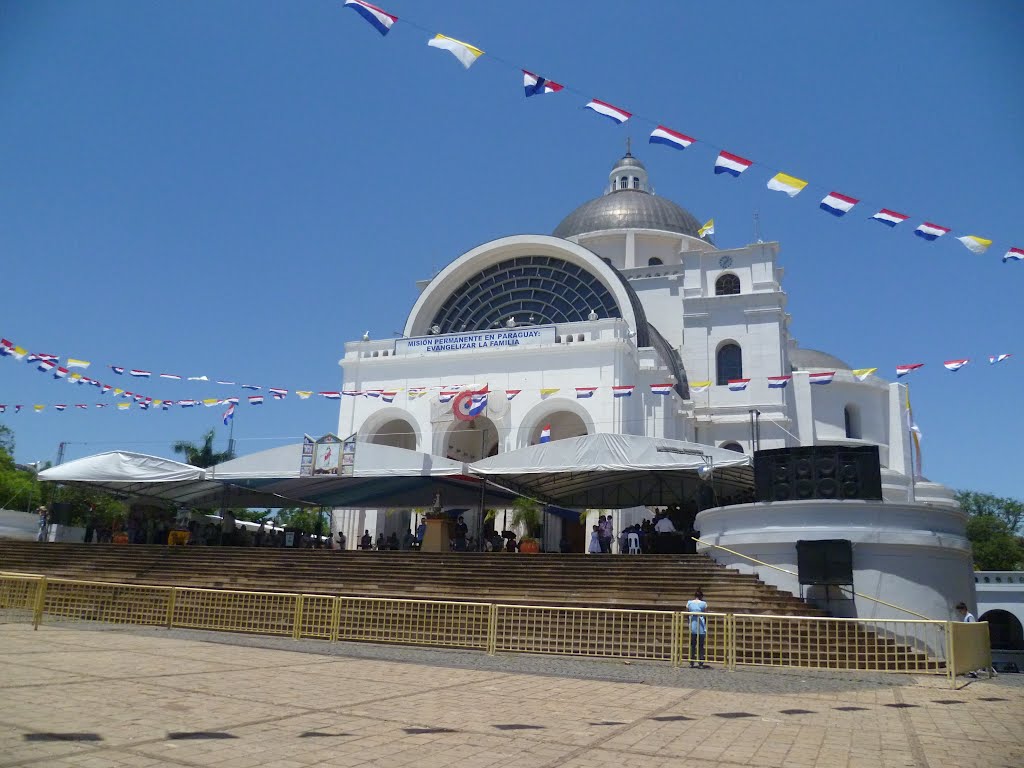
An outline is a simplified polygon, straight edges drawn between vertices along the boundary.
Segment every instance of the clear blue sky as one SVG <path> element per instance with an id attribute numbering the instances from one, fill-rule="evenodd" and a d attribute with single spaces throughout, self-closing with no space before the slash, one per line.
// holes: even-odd
<path id="1" fill-rule="evenodd" d="M 400 22 L 385 39 L 338 0 L 172 2 L 1 2 L 0 11 L 0 246 L 3 268 L 0 334 L 32 350 L 93 360 L 92 375 L 113 382 L 106 363 L 298 389 L 339 390 L 342 344 L 368 330 L 376 339 L 401 329 L 420 280 L 480 242 L 515 233 L 549 233 L 569 210 L 599 193 L 629 134 L 659 193 L 716 222 L 719 246 L 740 246 L 753 240 L 752 212 L 760 211 L 763 238 L 780 241 L 794 334 L 802 344 L 888 374 L 897 363 L 927 362 L 909 381 L 924 440 L 925 474 L 950 485 L 1024 497 L 1016 456 L 1024 423 L 1021 395 L 1024 264 L 1001 264 L 1007 246 L 1024 246 L 1021 197 L 1024 174 L 1024 5 L 1014 2 L 785 3 L 604 0 L 580 3 L 378 0 L 388 10 L 489 52 L 467 72 L 449 54 L 426 47 L 427 33 Z M 109 409 L 0 416 L 16 432 L 20 462 L 54 458 L 58 442 L 67 440 L 69 459 L 118 447 L 166 455 L 175 439 L 195 439 L 214 424 L 223 448 L 222 408 L 122 413 Z M 737 180 L 711 174 L 714 151 L 699 144 L 682 153 L 644 143 L 652 126 L 637 120 L 619 127 L 580 108 L 584 100 L 572 93 L 524 99 L 519 75 L 496 57 L 796 176 L 872 202 L 839 221 L 817 210 L 818 189 L 792 200 L 763 188 L 770 172 L 756 166 Z M 338 404 L 292 397 L 257 410 L 241 405 L 235 427 L 243 453 L 335 429 Z M 96 402 L 95 395 L 5 358 L 0 361 L 0 403 Z M 172 399 L 226 396 L 229 388 L 156 381 L 137 390 Z M 895 232 L 863 219 L 875 203 L 916 217 Z M 955 229 L 932 245 L 910 234 L 920 217 Z M 969 232 L 997 240 L 987 256 L 973 256 L 952 237 Z M 963 356 L 976 361 L 954 376 L 940 363 Z M 990 368 L 987 354 L 1016 352 L 1009 362 Z"/>

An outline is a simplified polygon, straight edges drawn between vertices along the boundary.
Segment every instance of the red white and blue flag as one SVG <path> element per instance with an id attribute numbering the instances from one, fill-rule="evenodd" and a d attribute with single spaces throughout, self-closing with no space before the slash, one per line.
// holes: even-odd
<path id="1" fill-rule="evenodd" d="M 392 403 L 398 393 L 397 391 L 382 391 L 380 394 L 381 400 L 388 403 Z"/>
<path id="2" fill-rule="evenodd" d="M 469 411 L 469 415 L 476 416 L 482 413 L 487 406 L 489 390 L 486 386 L 481 390 L 477 391 L 472 394 L 471 404 Z"/>
<path id="3" fill-rule="evenodd" d="M 830 372 L 825 372 L 809 373 L 808 377 L 809 383 L 822 385 L 827 384 L 832 384 L 836 371 L 832 371 Z"/>
<path id="4" fill-rule="evenodd" d="M 790 376 L 777 376 L 775 377 L 768 377 L 768 384 L 769 388 L 774 388 L 779 389 L 786 388 L 792 377 Z"/>
<path id="5" fill-rule="evenodd" d="M 42 372 L 49 372 L 58 366 L 54 361 L 50 360 L 40 360 L 37 366 L 37 369 Z"/>
<path id="6" fill-rule="evenodd" d="M 159 374 L 159 378 L 173 380 L 181 380 L 182 378 L 180 375 L 164 373 Z"/>
<path id="7" fill-rule="evenodd" d="M 151 372 L 143 370 L 137 369 L 131 369 L 128 374 L 134 377 L 144 378 L 148 378 L 151 376 Z"/>
<path id="8" fill-rule="evenodd" d="M 721 151 L 716 160 L 714 170 L 715 174 L 719 174 L 726 173 L 736 177 L 752 166 L 753 162 L 744 158 L 725 151 Z"/>
<path id="9" fill-rule="evenodd" d="M 352 397 L 363 396 L 363 391 L 359 390 L 345 390 L 340 393 L 344 396 L 348 396 Z"/>
<path id="10" fill-rule="evenodd" d="M 819 207 L 823 210 L 835 216 L 840 217 L 849 212 L 860 200 L 832 191 L 821 202 Z"/>
<path id="11" fill-rule="evenodd" d="M 362 16 L 382 35 L 386 35 L 398 18 L 363 0 L 346 0 L 345 5 L 358 13 Z"/>
<path id="12" fill-rule="evenodd" d="M 546 443 L 551 441 L 551 429 L 550 424 L 547 424 L 541 429 L 539 441 L 541 443 Z"/>
<path id="13" fill-rule="evenodd" d="M 224 413 L 222 419 L 224 425 L 227 426 L 234 416 L 235 410 L 236 405 L 232 401 Z"/>
<path id="14" fill-rule="evenodd" d="M 614 397 L 616 398 L 631 397 L 636 385 L 617 385 L 612 387 Z"/>
<path id="15" fill-rule="evenodd" d="M 273 399 L 277 400 L 281 400 L 285 399 L 288 393 L 287 389 L 269 387 L 268 390 L 272 395 Z"/>
<path id="16" fill-rule="evenodd" d="M 508 389 L 504 391 L 508 402 L 512 400 L 522 391 L 517 389 L 514 390 Z"/>
<path id="17" fill-rule="evenodd" d="M 89 405 L 85 404 L 76 404 L 75 407 L 76 409 L 80 409 L 87 410 Z"/>
<path id="18" fill-rule="evenodd" d="M 1012 356 L 1012 353 L 1005 353 L 992 356 L 989 356 L 989 360 L 990 364 L 995 364 L 1003 361 L 1007 359 Z"/>
<path id="19" fill-rule="evenodd" d="M 59 379 L 64 378 L 68 375 L 69 371 L 67 368 L 62 367 L 58 366 L 53 372 L 54 379 Z"/>
<path id="20" fill-rule="evenodd" d="M 896 374 L 898 378 L 902 377 L 917 370 L 925 364 L 908 364 L 906 365 L 896 365 Z"/>
<path id="21" fill-rule="evenodd" d="M 197 401 L 189 399 L 185 400 L 181 400 L 177 403 L 180 407 L 185 408 L 189 408 L 197 406 Z"/>
<path id="22" fill-rule="evenodd" d="M 262 389 L 262 387 L 257 385 L 245 384 L 240 384 L 241 388 L 251 390 L 258 391 Z"/>
<path id="23" fill-rule="evenodd" d="M 329 399 L 337 400 L 341 398 L 341 393 L 337 391 L 322 391 L 317 394 L 320 396 Z"/>
<path id="24" fill-rule="evenodd" d="M 729 390 L 734 391 L 745 391 L 751 379 L 734 379 L 727 382 Z"/>
<path id="25" fill-rule="evenodd" d="M 891 210 L 883 208 L 870 218 L 890 227 L 893 227 L 906 221 L 910 217 Z"/>
<path id="26" fill-rule="evenodd" d="M 221 385 L 235 385 L 236 383 L 232 381 L 216 380 L 216 384 Z"/>
<path id="27" fill-rule="evenodd" d="M 100 388 L 101 392 L 99 393 L 102 395 L 106 395 L 114 388 L 110 385 L 101 384 Z"/>
<path id="28" fill-rule="evenodd" d="M 439 392 L 439 403 L 447 403 L 451 401 L 455 396 L 459 394 L 459 390 L 443 390 Z"/>
<path id="29" fill-rule="evenodd" d="M 651 384 L 650 387 L 652 394 L 659 395 L 669 395 L 672 391 L 674 385 L 671 383 L 663 383 L 661 384 Z"/>
<path id="30" fill-rule="evenodd" d="M 649 143 L 661 144 L 681 150 L 687 148 L 697 140 L 661 125 L 660 125 L 650 134 Z"/>
<path id="31" fill-rule="evenodd" d="M 971 361 L 968 359 L 961 359 L 959 360 L 951 360 L 943 362 L 946 369 L 954 372 L 959 370 Z"/>
<path id="32" fill-rule="evenodd" d="M 598 387 L 576 387 L 575 390 L 577 399 L 581 399 L 592 398 Z"/>
<path id="33" fill-rule="evenodd" d="M 915 235 L 929 241 L 933 241 L 949 232 L 949 228 L 944 227 L 927 222 L 924 222 L 917 227 L 914 232 Z"/>
<path id="34" fill-rule="evenodd" d="M 1011 247 L 1001 259 L 1004 263 L 1010 260 L 1014 260 L 1019 261 L 1024 260 L 1024 249 L 1015 247 Z"/>
<path id="35" fill-rule="evenodd" d="M 562 90 L 564 86 L 537 75 L 525 70 L 522 70 L 524 77 L 524 87 L 526 97 L 543 94 L 555 93 Z"/>
<path id="36" fill-rule="evenodd" d="M 593 111 L 600 115 L 605 116 L 617 124 L 621 124 L 627 121 L 633 114 L 600 100 L 594 99 L 585 105 L 585 108 Z"/>
<path id="37" fill-rule="evenodd" d="M 249 396 L 248 401 L 250 405 L 262 405 L 264 402 L 264 396 L 260 395 L 253 396 Z"/>
<path id="38" fill-rule="evenodd" d="M 56 404 L 53 406 L 55 410 L 60 411 L 64 411 L 68 405 L 64 404 Z"/>

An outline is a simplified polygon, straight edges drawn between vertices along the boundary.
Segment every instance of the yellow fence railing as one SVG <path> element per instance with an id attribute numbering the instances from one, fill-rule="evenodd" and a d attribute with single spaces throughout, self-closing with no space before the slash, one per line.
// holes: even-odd
<path id="1" fill-rule="evenodd" d="M 85 581 L 0 572 L 0 624 L 15 622 L 94 622 L 249 633 L 284 637 L 473 649 L 494 653 L 529 653 L 671 662 L 675 666 L 711 663 L 733 669 L 739 665 L 832 670 L 944 674 L 955 687 L 957 675 L 992 668 L 987 624 L 940 621 L 857 619 L 544 606 L 222 590 Z"/>

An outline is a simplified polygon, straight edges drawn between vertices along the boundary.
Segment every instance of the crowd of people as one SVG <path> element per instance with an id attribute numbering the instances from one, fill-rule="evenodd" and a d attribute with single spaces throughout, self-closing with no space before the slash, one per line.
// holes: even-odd
<path id="1" fill-rule="evenodd" d="M 617 546 L 618 554 L 671 554 L 695 551 L 692 539 L 696 534 L 692 527 L 692 518 L 671 509 L 655 512 L 653 519 L 647 519 L 625 527 L 615 537 L 613 529 L 613 519 L 611 515 L 599 515 L 598 523 L 592 527 L 587 550 L 590 554 L 608 554 L 612 552 L 613 541 Z M 681 523 L 681 527 L 677 527 L 674 517 Z"/>

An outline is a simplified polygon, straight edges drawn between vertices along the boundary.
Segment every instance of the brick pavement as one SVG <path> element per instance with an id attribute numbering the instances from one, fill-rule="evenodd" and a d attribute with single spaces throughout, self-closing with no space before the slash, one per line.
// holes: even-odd
<path id="1" fill-rule="evenodd" d="M 1006 675 L 950 691 L 944 678 L 751 670 L 675 670 L 665 665 L 513 655 L 489 657 L 481 653 L 291 640 L 181 631 L 44 626 L 36 633 L 23 624 L 0 624 L 0 766 L 71 768 L 198 766 L 217 768 L 336 766 L 583 768 L 657 768 L 699 761 L 701 766 L 735 766 L 857 768 L 872 766 L 1024 766 L 1024 679 Z"/>

